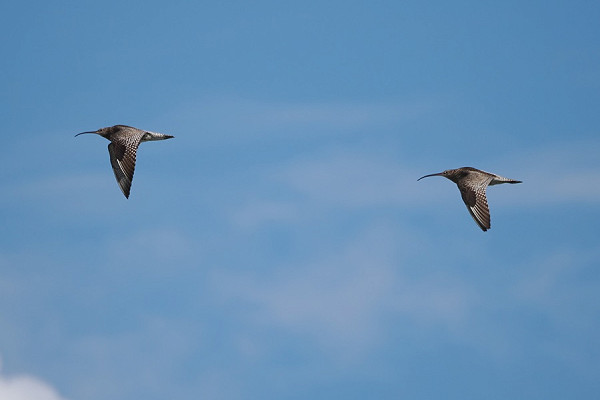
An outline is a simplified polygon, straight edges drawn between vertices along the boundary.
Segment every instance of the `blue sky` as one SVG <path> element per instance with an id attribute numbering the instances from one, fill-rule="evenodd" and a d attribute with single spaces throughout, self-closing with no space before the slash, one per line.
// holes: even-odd
<path id="1" fill-rule="evenodd" d="M 0 265 L 0 398 L 8 400 L 145 399 L 421 399 L 594 398 L 600 390 L 600 246 L 597 230 L 600 220 L 600 49 L 600 5 L 589 1 L 475 2 L 410 1 L 194 2 L 4 2 L 0 6 L 0 113 L 3 129 Z M 130 199 L 123 198 L 111 170 L 104 138 L 74 134 L 120 123 L 176 136 L 172 140 L 141 144 Z M 487 191 L 493 228 L 484 234 L 472 221 L 454 184 L 440 177 L 416 182 L 421 175 L 468 165 L 525 182 L 519 185 L 494 186 Z"/>

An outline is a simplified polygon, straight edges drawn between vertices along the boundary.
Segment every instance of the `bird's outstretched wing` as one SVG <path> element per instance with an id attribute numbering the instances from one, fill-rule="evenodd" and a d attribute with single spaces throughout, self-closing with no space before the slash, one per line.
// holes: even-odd
<path id="1" fill-rule="evenodd" d="M 117 139 L 111 142 L 108 146 L 110 157 L 110 161 L 117 181 L 125 197 L 129 198 L 130 190 L 134 173 L 136 160 L 136 154 L 143 132 L 142 134 L 131 137 L 126 140 Z"/>
<path id="2" fill-rule="evenodd" d="M 491 226 L 489 209 L 486 197 L 486 190 L 488 183 L 487 181 L 476 185 L 468 181 L 460 181 L 458 185 L 463 200 L 469 212 L 475 221 L 483 231 L 489 230 Z"/>

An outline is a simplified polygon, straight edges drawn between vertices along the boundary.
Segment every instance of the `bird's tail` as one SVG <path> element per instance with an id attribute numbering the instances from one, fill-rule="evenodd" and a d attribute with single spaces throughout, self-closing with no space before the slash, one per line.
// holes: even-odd
<path id="1" fill-rule="evenodd" d="M 143 136 L 141 141 L 146 141 L 163 140 L 172 138 L 175 136 L 159 133 L 146 131 Z"/>
<path id="2" fill-rule="evenodd" d="M 489 184 L 489 185 L 493 185 L 505 183 L 512 183 L 510 184 L 522 183 L 522 181 L 518 180 L 511 179 L 503 177 L 496 175 Z"/>

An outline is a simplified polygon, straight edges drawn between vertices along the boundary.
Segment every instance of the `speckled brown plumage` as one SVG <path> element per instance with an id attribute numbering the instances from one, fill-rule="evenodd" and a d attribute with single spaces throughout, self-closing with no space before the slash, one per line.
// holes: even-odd
<path id="1" fill-rule="evenodd" d="M 511 179 L 470 167 L 462 167 L 462 168 L 447 170 L 440 173 L 425 175 L 417 180 L 432 176 L 443 176 L 456 183 L 461 193 L 462 198 L 470 214 L 481 229 L 485 231 L 491 228 L 490 214 L 486 196 L 486 190 L 488 186 L 504 183 L 521 183 L 521 181 Z"/>
<path id="2" fill-rule="evenodd" d="M 104 137 L 112 142 L 108 146 L 111 165 L 117 181 L 125 197 L 128 198 L 130 194 L 130 190 L 135 169 L 136 155 L 139 144 L 144 141 L 161 140 L 172 138 L 173 136 L 143 130 L 129 126 L 123 125 L 117 125 L 103 128 L 96 131 L 83 132 L 76 135 L 87 133 L 94 133 Z"/>

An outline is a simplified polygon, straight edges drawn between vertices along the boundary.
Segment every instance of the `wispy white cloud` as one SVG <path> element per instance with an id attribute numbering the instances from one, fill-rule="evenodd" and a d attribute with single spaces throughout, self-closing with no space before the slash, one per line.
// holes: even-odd
<path id="1" fill-rule="evenodd" d="M 570 203 L 575 204 L 600 202 L 600 160 L 598 156 L 600 152 L 600 140 L 595 140 L 578 141 L 570 140 L 547 146 L 538 146 L 524 149 L 516 153 L 506 160 L 513 171 L 518 171 L 513 178 L 525 181 L 517 196 L 509 196 L 505 193 L 498 194 L 499 201 L 515 204 L 533 204 L 537 205 Z"/>
<path id="2" fill-rule="evenodd" d="M 585 375 L 591 375 L 590 371 L 597 370 L 597 350 L 599 342 L 596 335 L 595 321 L 599 312 L 598 297 L 598 289 L 600 282 L 596 271 L 600 255 L 600 245 L 580 251 L 568 248 L 555 249 L 545 254 L 538 254 L 525 262 L 521 272 L 508 289 L 512 299 L 522 310 L 527 310 L 539 320 L 545 321 L 549 334 L 540 337 L 536 345 L 543 349 L 545 353 L 559 359 L 571 369 Z M 584 342 L 579 339 L 583 336 L 588 337 Z"/>
<path id="3" fill-rule="evenodd" d="M 242 228 L 254 228 L 264 223 L 295 223 L 315 214 L 320 214 L 332 209 L 357 209 L 364 208 L 413 206 L 430 202 L 432 188 L 425 185 L 419 186 L 416 180 L 418 173 L 414 168 L 406 168 L 400 162 L 389 157 L 371 153 L 351 150 L 333 150 L 319 153 L 299 159 L 286 161 L 276 166 L 262 169 L 259 173 L 256 184 L 248 188 L 240 197 L 240 202 L 232 206 L 228 213 L 232 222 Z M 273 194 L 275 187 L 277 195 L 266 198 L 265 193 Z"/>
<path id="4" fill-rule="evenodd" d="M 86 369 L 73 371 L 72 391 L 80 398 L 131 398 L 137 396 L 144 398 L 167 398 L 171 396 L 183 398 L 193 395 L 206 399 L 239 399 L 244 397 L 240 392 L 244 380 L 222 360 L 221 354 L 215 354 L 215 347 L 220 345 L 222 339 L 216 340 L 211 336 L 212 329 L 205 320 L 197 315 L 184 318 L 164 317 L 146 314 L 142 319 L 128 328 L 109 332 L 96 332 L 78 338 L 67 349 L 69 358 L 76 366 L 85 363 Z M 197 363 L 207 366 L 197 370 Z"/>
<path id="5" fill-rule="evenodd" d="M 310 102 L 306 103 L 296 102 L 271 102 L 223 96 L 205 99 L 181 109 L 175 110 L 160 117 L 174 122 L 173 128 L 206 142 L 223 141 L 234 139 L 238 142 L 242 142 L 270 137 L 284 137 L 321 138 L 325 135 L 335 135 L 352 133 L 370 128 L 383 127 L 395 127 L 402 122 L 415 119 L 432 112 L 441 105 L 439 101 L 434 99 L 414 99 L 399 101 L 363 103 L 341 102 Z"/>
<path id="6" fill-rule="evenodd" d="M 28 375 L 22 375 L 10 376 L 1 372 L 1 363 L 0 361 L 0 399 L 5 400 L 64 400 L 53 387 L 38 378 Z"/>
<path id="7" fill-rule="evenodd" d="M 459 202 L 460 197 L 455 187 L 448 182 L 432 185 L 422 181 L 417 183 L 417 178 L 433 171 L 421 171 L 407 160 L 395 158 L 388 154 L 378 154 L 372 150 L 353 149 L 336 149 L 289 161 L 278 168 L 272 179 L 299 194 L 299 201 L 308 201 L 322 206 L 363 207 L 391 206 L 426 207 L 453 199 Z M 524 181 L 522 185 L 511 187 L 492 187 L 489 191 L 490 203 L 495 204 L 537 206 L 541 204 L 596 203 L 600 201 L 600 162 L 597 157 L 600 147 L 599 141 L 587 143 L 566 144 L 539 151 L 531 157 L 529 148 L 510 159 L 498 160 L 497 164 L 505 163 L 509 168 L 493 172 Z"/>
<path id="8" fill-rule="evenodd" d="M 169 265 L 169 270 L 177 269 L 178 265 L 180 268 L 183 260 L 189 259 L 193 255 L 197 255 L 198 246 L 193 244 L 190 238 L 185 234 L 179 230 L 168 228 L 156 228 L 149 230 L 137 230 L 131 233 L 110 241 L 107 246 L 108 262 L 109 265 L 126 265 L 133 266 L 138 265 L 147 270 L 147 265 L 151 260 L 153 265 L 156 265 L 157 270 L 165 270 L 164 266 Z M 135 248 L 135 252 L 131 251 Z"/>
<path id="9" fill-rule="evenodd" d="M 330 128 L 363 128 L 370 125 L 396 123 L 419 115 L 432 108 L 420 102 L 407 102 L 403 103 L 371 103 L 363 104 L 339 103 L 278 104 L 272 103 L 256 104 L 256 121 L 274 128 L 281 127 L 315 125 Z"/>
<path id="10" fill-rule="evenodd" d="M 557 313 L 564 317 L 571 318 L 567 309 L 573 307 L 573 303 L 581 303 L 576 306 L 583 312 L 586 311 L 580 307 L 588 305 L 594 307 L 594 302 L 597 292 L 596 285 L 600 282 L 595 279 L 580 281 L 580 276 L 586 274 L 586 270 L 595 269 L 597 263 L 600 258 L 600 245 L 595 248 L 588 248 L 584 251 L 576 252 L 572 249 L 555 249 L 547 254 L 540 254 L 527 262 L 527 266 L 513 287 L 513 293 L 521 300 L 547 313 Z"/>
<path id="11" fill-rule="evenodd" d="M 110 181 L 105 177 L 112 177 L 110 167 L 107 167 L 107 173 L 89 173 L 91 174 L 79 173 L 51 174 L 31 179 L 25 182 L 21 182 L 17 185 L 7 188 L 9 193 L 13 194 L 14 197 L 25 198 L 46 198 L 50 200 L 57 197 L 63 198 L 69 193 L 78 191 L 83 193 L 98 192 L 106 190 Z"/>
<path id="12" fill-rule="evenodd" d="M 275 222 L 294 222 L 298 220 L 299 214 L 296 205 L 290 202 L 278 202 L 267 200 L 264 201 L 256 200 L 238 207 L 232 211 L 230 219 L 237 226 L 244 229 L 254 229 L 264 223 Z"/>
<path id="13" fill-rule="evenodd" d="M 282 266 L 270 276 L 246 274 L 231 275 L 225 272 L 216 273 L 214 286 L 221 289 L 220 295 L 227 301 L 246 304 L 243 319 L 248 323 L 280 328 L 286 330 L 289 334 L 303 336 L 314 340 L 319 346 L 340 359 L 359 358 L 385 342 L 388 318 L 405 319 L 422 328 L 433 327 L 451 332 L 467 318 L 472 293 L 457 280 L 435 276 L 411 277 L 403 272 L 402 259 L 397 257 L 394 250 L 401 241 L 397 234 L 385 227 L 376 226 L 362 233 L 353 240 L 302 265 Z"/>
<path id="14" fill-rule="evenodd" d="M 414 168 L 406 167 L 399 162 L 388 157 L 350 150 L 331 152 L 314 157 L 298 161 L 293 161 L 281 169 L 276 178 L 312 201 L 341 206 L 356 207 L 388 205 L 414 203 L 420 201 L 422 194 L 417 189 L 416 177 L 418 175 Z"/>

